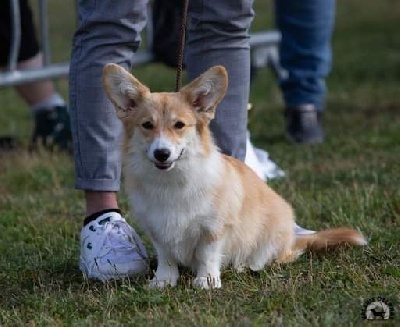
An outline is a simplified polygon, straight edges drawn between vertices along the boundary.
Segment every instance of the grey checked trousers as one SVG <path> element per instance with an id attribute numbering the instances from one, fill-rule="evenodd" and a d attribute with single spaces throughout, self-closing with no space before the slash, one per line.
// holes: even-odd
<path id="1" fill-rule="evenodd" d="M 145 26 L 147 1 L 135 0 L 79 0 L 79 24 L 73 39 L 70 72 L 70 105 L 75 157 L 76 185 L 78 189 L 97 191 L 118 191 L 120 187 L 121 168 L 120 155 L 121 123 L 116 117 L 113 107 L 103 91 L 102 84 L 102 70 L 105 64 L 112 62 L 121 65 L 130 70 L 134 56 L 140 42 L 140 33 Z M 193 79 L 209 68 L 215 65 L 222 65 L 227 69 L 229 76 L 229 88 L 226 96 L 219 106 L 216 117 L 210 125 L 217 143 L 222 152 L 244 160 L 245 152 L 247 116 L 246 109 L 249 95 L 250 79 L 250 63 L 249 30 L 253 17 L 252 0 L 190 0 L 188 34 L 188 40 L 186 46 L 186 66 L 189 79 Z"/>

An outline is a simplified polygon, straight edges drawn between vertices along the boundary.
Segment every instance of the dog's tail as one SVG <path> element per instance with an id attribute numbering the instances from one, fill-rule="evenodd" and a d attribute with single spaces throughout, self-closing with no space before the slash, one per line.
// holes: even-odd
<path id="1" fill-rule="evenodd" d="M 317 252 L 335 248 L 342 245 L 357 245 L 361 246 L 367 244 L 367 240 L 365 238 L 361 233 L 356 230 L 350 228 L 340 227 L 341 228 L 336 228 L 320 231 L 313 234 L 303 235 L 296 235 L 296 241 L 295 239 L 294 249 L 293 249 L 295 253 L 301 253 L 307 251 Z"/>

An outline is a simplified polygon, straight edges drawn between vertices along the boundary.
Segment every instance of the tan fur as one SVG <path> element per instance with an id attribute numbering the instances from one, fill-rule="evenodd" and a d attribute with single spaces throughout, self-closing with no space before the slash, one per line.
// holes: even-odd
<path id="1" fill-rule="evenodd" d="M 307 250 L 322 250 L 343 244 L 358 245 L 367 244 L 364 238 L 358 231 L 348 228 L 340 228 L 323 231 L 312 235 L 295 237 L 293 208 L 280 196 L 259 179 L 253 171 L 240 161 L 219 153 L 214 144 L 208 126 L 215 113 L 216 106 L 224 95 L 227 87 L 227 75 L 224 67 L 214 67 L 176 93 L 153 93 L 120 67 L 109 63 L 104 69 L 104 83 L 105 89 L 125 127 L 124 153 L 125 157 L 127 188 L 134 211 L 134 215 L 148 233 L 157 251 L 159 262 L 155 277 L 150 284 L 154 286 L 177 285 L 177 262 L 190 266 L 197 274 L 193 284 L 205 288 L 221 286 L 219 268 L 231 264 L 238 270 L 248 267 L 257 270 L 274 261 L 290 262 Z M 189 142 L 190 147 L 183 150 L 171 171 L 163 172 L 153 168 L 152 164 L 140 153 L 142 144 L 146 145 L 160 137 L 173 145 Z M 143 129 L 142 124 L 149 121 L 155 126 L 150 130 Z M 179 120 L 186 126 L 177 129 L 174 124 Z M 179 193 L 187 186 L 187 193 Z M 142 163 L 145 168 L 138 168 Z"/>

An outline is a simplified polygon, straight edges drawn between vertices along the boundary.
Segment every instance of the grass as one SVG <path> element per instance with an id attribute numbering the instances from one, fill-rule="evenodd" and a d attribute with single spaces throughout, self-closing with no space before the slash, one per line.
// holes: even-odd
<path id="1" fill-rule="evenodd" d="M 306 255 L 290 265 L 273 265 L 258 273 L 239 274 L 228 269 L 223 273 L 224 289 L 211 292 L 192 289 L 190 285 L 191 274 L 185 270 L 178 288 L 160 291 L 147 289 L 145 278 L 106 283 L 85 280 L 77 268 L 79 234 L 83 216 L 83 195 L 74 189 L 73 164 L 71 158 L 60 154 L 51 155 L 47 153 L 30 154 L 24 149 L 31 132 L 31 118 L 23 103 L 11 89 L 0 89 L 0 134 L 14 134 L 22 142 L 23 150 L 9 154 L 0 154 L 0 326 L 109 326 L 131 325 L 164 326 L 358 326 L 363 324 L 360 313 L 364 302 L 371 297 L 384 296 L 393 302 L 397 317 L 387 326 L 400 324 L 400 255 L 399 246 L 400 224 L 400 97 L 400 39 L 399 34 L 400 6 L 396 1 L 349 0 L 338 3 L 337 25 L 334 37 L 334 68 L 328 80 L 329 92 L 325 122 L 327 141 L 317 148 L 288 145 L 283 136 L 282 100 L 275 82 L 267 70 L 260 71 L 252 87 L 251 100 L 255 106 L 250 125 L 254 142 L 269 151 L 272 157 L 287 173 L 287 178 L 269 183 L 294 205 L 300 224 L 317 230 L 328 226 L 351 225 L 363 231 L 370 241 L 368 247 L 345 249 L 324 255 Z M 55 60 L 67 60 L 69 51 L 69 38 L 73 29 L 73 20 L 65 1 L 51 1 L 50 7 L 56 45 L 53 50 Z M 174 72 L 159 65 L 150 65 L 136 70 L 136 74 L 154 89 L 174 89 Z M 255 29 L 262 29 L 271 24 L 266 4 L 258 2 Z M 61 79 L 55 83 L 62 94 L 67 95 L 67 81 Z M 122 209 L 127 210 L 126 198 L 121 194 Z"/>

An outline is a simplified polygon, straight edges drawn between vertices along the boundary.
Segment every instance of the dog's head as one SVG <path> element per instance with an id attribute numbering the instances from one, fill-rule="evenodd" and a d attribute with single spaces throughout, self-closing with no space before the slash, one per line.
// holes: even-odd
<path id="1" fill-rule="evenodd" d="M 115 64 L 106 64 L 103 73 L 103 82 L 106 93 L 115 107 L 117 115 L 123 123 L 125 130 L 125 147 L 136 147 L 135 151 L 142 151 L 151 162 L 160 170 L 171 170 L 177 161 L 182 157 L 189 147 L 200 148 L 205 152 L 209 151 L 211 139 L 209 133 L 208 127 L 210 120 L 214 118 L 216 107 L 226 93 L 228 80 L 226 70 L 221 66 L 213 67 L 176 93 L 153 93 L 122 67 Z"/>

